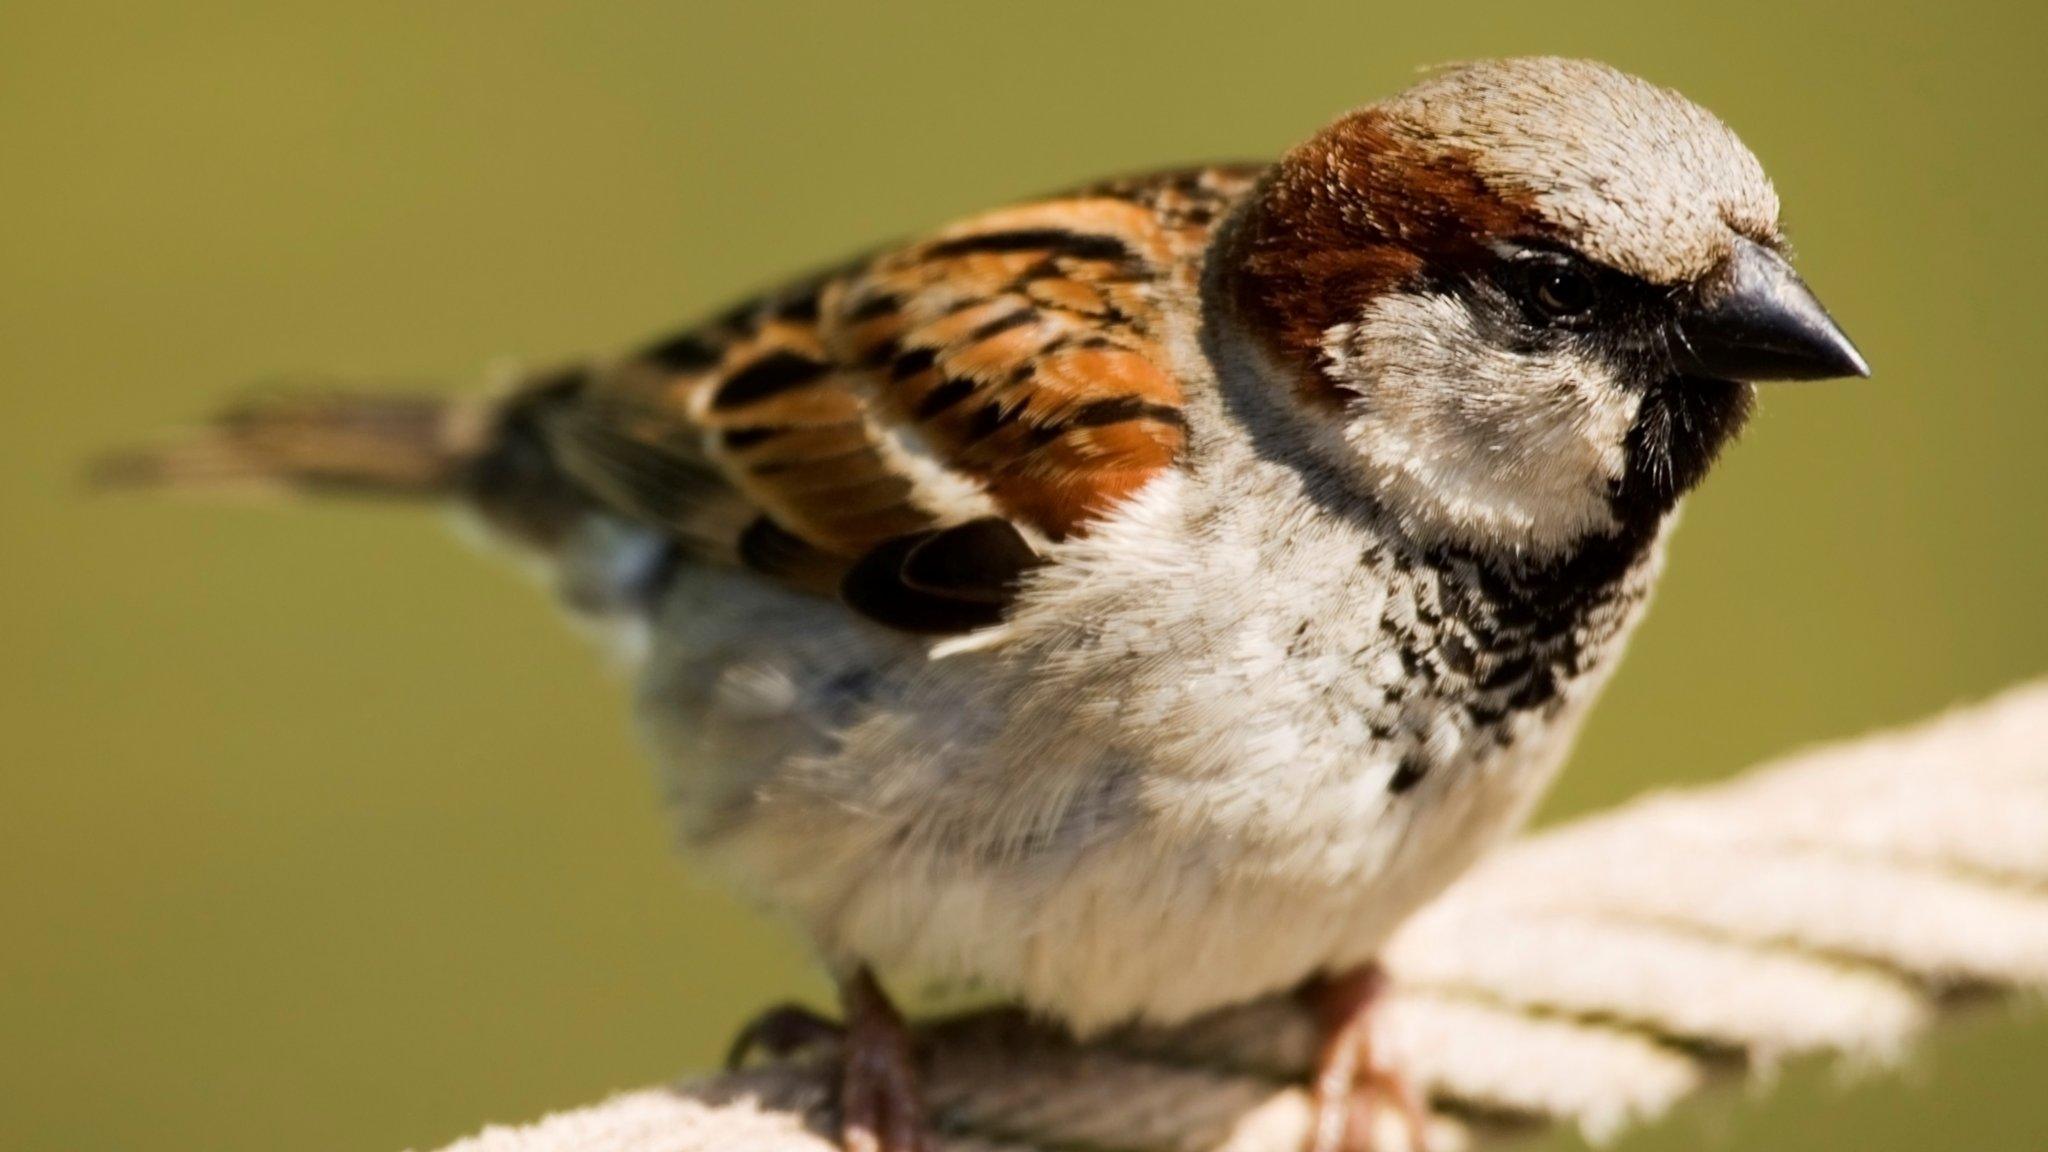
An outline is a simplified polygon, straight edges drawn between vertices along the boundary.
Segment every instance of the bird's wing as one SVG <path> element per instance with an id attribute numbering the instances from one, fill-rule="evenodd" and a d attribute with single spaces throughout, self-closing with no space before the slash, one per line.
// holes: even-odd
<path id="1" fill-rule="evenodd" d="M 907 631 L 956 632 L 993 623 L 1044 543 L 1087 531 L 1088 523 L 1175 462 L 1184 444 L 1183 393 L 1162 346 L 1175 292 L 1191 299 L 1197 256 L 1217 218 L 1252 182 L 1249 168 L 1199 169 L 1126 181 L 979 215 L 929 237 L 769 294 L 604 369 L 552 382 L 546 400 L 526 407 L 556 465 L 599 503 L 674 532 L 702 559 L 732 561 L 800 588 L 838 591 L 855 610 Z M 725 541 L 703 541 L 704 523 L 731 525 Z"/>

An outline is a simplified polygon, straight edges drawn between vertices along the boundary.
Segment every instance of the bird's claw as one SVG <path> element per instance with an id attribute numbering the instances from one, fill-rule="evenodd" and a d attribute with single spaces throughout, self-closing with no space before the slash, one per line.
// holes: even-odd
<path id="1" fill-rule="evenodd" d="M 747 1022 L 735 1036 L 726 1054 L 724 1066 L 728 1071 L 737 1071 L 757 1050 L 772 1059 L 785 1059 L 813 1046 L 844 1040 L 846 1030 L 841 1024 L 805 1006 L 793 1002 L 776 1005 L 761 1012 Z"/>

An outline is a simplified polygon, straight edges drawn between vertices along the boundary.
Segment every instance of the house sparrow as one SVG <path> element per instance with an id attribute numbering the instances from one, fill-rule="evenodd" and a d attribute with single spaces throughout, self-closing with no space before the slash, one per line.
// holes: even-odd
<path id="1" fill-rule="evenodd" d="M 551 565 L 569 602 L 636 638 L 639 716 L 662 763 L 685 843 L 807 928 L 844 990 L 843 1141 L 852 1150 L 924 1145 L 910 1042 L 875 973 L 991 989 L 1084 1033 L 1131 1022 L 1167 1023 L 1278 990 L 1300 987 L 1322 1010 L 1314 1149 L 1356 1148 L 1365 1089 L 1389 1085 L 1365 1048 L 1376 951 L 1394 926 L 1527 817 L 1645 607 L 1675 508 L 1749 416 L 1753 381 L 1867 375 L 1865 362 L 1785 261 L 1776 195 L 1758 162 L 1719 120 L 1676 94 L 1594 62 L 1515 58 L 1455 68 L 1339 119 L 1271 165 L 1197 168 L 1126 179 L 990 212 L 772 292 L 615 362 L 537 375 L 490 403 L 338 397 L 272 400 L 231 414 L 206 434 L 113 461 L 111 481 L 259 483 L 451 498 Z"/>

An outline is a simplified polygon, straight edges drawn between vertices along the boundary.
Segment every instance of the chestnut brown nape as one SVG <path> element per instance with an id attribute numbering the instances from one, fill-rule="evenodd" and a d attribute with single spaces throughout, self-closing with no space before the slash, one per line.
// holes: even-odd
<path id="1" fill-rule="evenodd" d="M 1528 195 L 1504 195 L 1487 184 L 1469 157 L 1456 150 L 1433 150 L 1397 128 L 1385 109 L 1367 108 L 1344 116 L 1281 159 L 1248 206 L 1228 259 L 1232 307 L 1268 343 L 1268 350 L 1302 379 L 1306 398 L 1336 405 L 1345 397 L 1315 369 L 1329 329 L 1355 320 L 1372 300 L 1411 287 L 1429 271 L 1470 266 L 1490 257 L 1490 242 L 1551 232 Z"/>

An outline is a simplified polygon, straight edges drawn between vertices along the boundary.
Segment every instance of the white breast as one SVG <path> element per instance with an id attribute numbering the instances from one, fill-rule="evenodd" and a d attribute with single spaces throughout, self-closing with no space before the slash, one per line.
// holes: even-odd
<path id="1" fill-rule="evenodd" d="M 1529 718 L 1508 751 L 1458 750 L 1454 730 L 1437 731 L 1381 630 L 1425 586 L 1360 563 L 1375 529 L 1314 499 L 1299 475 L 1234 441 L 1211 439 L 1195 473 L 1166 475 L 1085 538 L 1063 545 L 993 647 L 929 661 L 924 645 L 858 622 L 833 605 L 765 587 L 738 574 L 686 573 L 663 607 L 641 707 L 661 746 L 688 838 L 771 902 L 793 911 L 831 954 L 872 962 L 887 973 L 988 987 L 1087 1029 L 1137 1017 L 1166 1021 L 1292 984 L 1317 970 L 1367 959 L 1394 924 L 1524 816 L 1557 766 L 1598 677 L 1569 684 L 1565 705 L 1545 722 Z M 1418 741 L 1438 740 L 1441 765 L 1409 792 L 1389 792 L 1401 751 L 1373 729 L 1391 724 Z"/>

